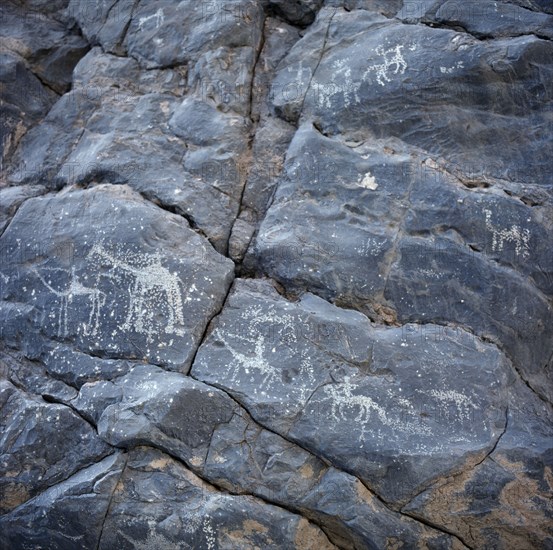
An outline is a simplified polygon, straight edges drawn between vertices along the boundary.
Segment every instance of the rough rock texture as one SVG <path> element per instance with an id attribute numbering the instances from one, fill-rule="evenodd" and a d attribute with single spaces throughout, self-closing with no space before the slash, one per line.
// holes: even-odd
<path id="1" fill-rule="evenodd" d="M 8 549 L 306 549 L 553 549 L 553 179 L 553 10 L 547 0 L 456 2 L 448 0 L 229 0 L 209 2 L 156 0 L 9 0 L 0 7 L 0 142 L 0 547 Z"/>
<path id="2" fill-rule="evenodd" d="M 224 389 L 245 405 L 259 423 L 311 449 L 317 454 L 364 480 L 387 502 L 401 502 L 436 478 L 451 473 L 492 449 L 505 427 L 506 419 L 508 373 L 505 360 L 493 345 L 480 343 L 476 338 L 462 330 L 445 332 L 437 341 L 420 333 L 414 324 L 398 328 L 374 328 L 362 314 L 341 309 L 307 293 L 300 302 L 291 305 L 267 283 L 239 281 L 230 296 L 226 307 L 196 358 L 192 372 L 193 376 Z M 440 327 L 426 325 L 430 334 Z"/>

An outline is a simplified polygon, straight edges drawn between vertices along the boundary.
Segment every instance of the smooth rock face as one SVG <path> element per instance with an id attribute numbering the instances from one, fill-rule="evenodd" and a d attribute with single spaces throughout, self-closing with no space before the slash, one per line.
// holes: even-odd
<path id="1" fill-rule="evenodd" d="M 553 339 L 548 337 L 553 320 L 550 243 L 553 239 L 553 225 L 543 210 L 526 207 L 520 200 L 485 189 L 472 190 L 435 162 L 426 160 L 420 151 L 403 146 L 394 140 L 383 140 L 351 147 L 351 142 L 324 137 L 311 123 L 305 123 L 298 131 L 289 147 L 285 169 L 272 205 L 262 223 L 252 252 L 261 268 L 286 286 L 308 289 L 339 304 L 359 309 L 375 319 L 396 322 L 432 322 L 461 324 L 479 335 L 494 338 L 506 351 L 535 390 L 551 399 Z"/>
<path id="2" fill-rule="evenodd" d="M 309 518 L 324 526 L 329 515 L 333 517 L 333 528 L 328 537 L 349 547 L 371 543 L 376 547 L 384 546 L 401 532 L 402 539 L 413 544 L 421 538 L 450 549 L 455 541 L 389 510 L 354 477 L 328 466 L 311 453 L 270 431 L 261 428 L 227 393 L 178 373 L 168 373 L 156 366 L 136 366 L 128 375 L 110 381 L 85 384 L 71 404 L 77 411 L 96 425 L 100 436 L 111 445 L 127 449 L 140 445 L 155 447 L 177 458 L 198 475 L 216 485 L 237 494 L 253 494 L 265 500 L 303 513 Z"/>
<path id="3" fill-rule="evenodd" d="M 26 200 L 31 197 L 40 195 L 46 192 L 46 188 L 39 186 L 25 185 L 27 186 L 11 187 L 4 188 L 0 190 L 0 232 L 3 232 L 20 205 Z"/>
<path id="4" fill-rule="evenodd" d="M 25 136 L 7 177 L 14 182 L 41 182 L 59 187 L 69 184 L 94 182 L 127 183 L 148 198 L 185 216 L 204 233 L 220 252 L 226 252 L 232 227 L 240 209 L 240 201 L 248 171 L 246 162 L 250 137 L 253 70 L 261 43 L 264 18 L 261 7 L 250 0 L 234 0 L 223 7 L 214 2 L 168 2 L 140 3 L 124 0 L 82 6 L 77 0 L 68 6 L 66 15 L 75 19 L 94 48 L 83 58 L 75 69 L 73 90 L 65 95 L 39 126 Z M 220 99 L 226 117 L 211 104 L 213 96 Z M 133 123 L 140 120 L 140 131 Z"/>
<path id="5" fill-rule="evenodd" d="M 553 548 L 551 493 L 553 489 L 553 109 L 553 9 L 548 0 L 451 1 L 447 0 L 182 0 L 7 0 L 0 8 L 0 528 L 0 548 L 20 550 L 194 549 L 394 550 L 398 548 L 528 550 Z"/>
<path id="6" fill-rule="evenodd" d="M 551 444 L 550 427 L 553 419 L 550 408 L 543 402 L 535 398 L 524 384 L 518 382 L 513 389 L 509 405 L 508 426 L 492 455 L 473 470 L 434 486 L 417 496 L 404 510 L 420 518 L 442 518 L 440 522 L 448 525 L 473 547 L 495 546 L 503 548 L 515 547 L 528 548 L 540 547 L 549 548 L 553 543 L 550 518 L 553 511 L 550 495 L 553 484 L 551 476 Z M 509 526 L 509 520 L 515 514 L 521 524 L 532 524 L 532 530 L 522 532 Z M 500 529 L 490 529 L 490 525 L 506 525 Z M 522 508 L 519 502 L 526 502 Z"/>
<path id="7" fill-rule="evenodd" d="M 408 22 L 422 21 L 426 23 L 443 25 L 464 30 L 477 38 L 492 38 L 521 36 L 527 34 L 533 34 L 541 38 L 550 38 L 553 31 L 553 19 L 551 15 L 537 11 L 530 11 L 523 1 L 520 6 L 516 2 L 496 2 L 488 0 L 476 2 L 468 2 L 462 5 L 451 0 L 443 2 L 430 0 L 429 2 L 405 2 L 403 8 L 397 13 L 397 17 Z"/>

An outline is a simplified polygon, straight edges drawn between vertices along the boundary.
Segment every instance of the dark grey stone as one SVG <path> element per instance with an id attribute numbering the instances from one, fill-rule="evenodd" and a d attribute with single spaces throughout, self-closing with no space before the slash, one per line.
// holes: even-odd
<path id="1" fill-rule="evenodd" d="M 49 349 L 45 349 L 41 357 L 41 361 L 50 375 L 79 390 L 84 383 L 102 380 L 110 380 L 126 374 L 132 368 L 133 363 L 129 361 L 106 359 L 89 355 L 78 351 L 69 347 L 58 344 L 53 344 Z"/>
<path id="2" fill-rule="evenodd" d="M 0 9 L 0 15 L 2 19 L 3 31 L 0 43 L 4 50 L 8 50 L 19 55 L 25 59 L 31 71 L 45 84 L 59 94 L 68 91 L 72 80 L 72 72 L 79 59 L 85 55 L 89 48 L 88 42 L 60 21 L 55 19 L 52 13 L 47 13 L 48 10 L 34 11 L 26 7 L 19 7 L 7 2 Z M 20 93 L 25 91 L 22 86 Z"/>
<path id="3" fill-rule="evenodd" d="M 431 540 L 441 537 L 438 533 L 417 524 L 388 509 L 355 478 L 328 466 L 312 454 L 277 435 L 258 426 L 240 406 L 222 391 L 177 373 L 168 373 L 154 366 L 136 366 L 128 375 L 110 381 L 85 384 L 72 404 L 84 416 L 98 425 L 99 435 L 111 445 L 131 449 L 139 445 L 154 446 L 177 458 L 204 479 L 235 494 L 252 494 L 270 502 L 290 508 L 323 525 L 331 518 L 327 533 L 332 541 L 345 541 L 346 547 L 362 546 L 381 547 L 401 533 L 401 538 L 414 544 L 421 537 Z M 449 548 L 453 541 L 446 537 L 444 548 Z"/>
<path id="4" fill-rule="evenodd" d="M 140 445 L 154 445 L 196 467 L 203 466 L 213 430 L 219 424 L 229 422 L 236 410 L 236 405 L 225 395 L 178 373 L 169 373 L 157 367 L 145 365 L 135 367 L 129 374 L 112 382 L 88 383 L 82 387 L 74 406 L 97 423 L 99 435 L 112 445 L 125 448 Z"/>
<path id="5" fill-rule="evenodd" d="M 106 52 L 121 54 L 126 53 L 122 43 L 125 38 L 136 3 L 132 0 L 101 0 L 94 2 L 70 0 L 66 10 L 65 16 L 76 21 L 89 43 L 94 46 L 101 45 Z"/>
<path id="6" fill-rule="evenodd" d="M 129 460 L 120 482 L 121 488 L 114 496 L 99 545 L 99 549 L 124 548 L 180 548 L 184 549 L 207 548 L 230 549 L 239 548 L 303 548 L 307 550 L 328 549 L 334 548 L 320 529 L 299 516 L 249 496 L 234 496 L 219 492 L 197 477 L 180 463 L 158 451 L 146 448 L 140 448 L 129 454 Z"/>
<path id="7" fill-rule="evenodd" d="M 249 118 L 232 111 L 223 114 L 211 104 L 201 83 L 193 96 L 181 99 L 187 88 L 185 71 L 178 69 L 140 71 L 137 61 L 104 54 L 95 48 L 80 62 L 75 71 L 75 88 L 55 105 L 41 125 L 36 127 L 25 136 L 14 159 L 10 180 L 15 183 L 40 182 L 57 187 L 68 184 L 111 183 L 127 183 L 146 197 L 186 217 L 207 236 L 219 252 L 226 252 L 233 223 L 238 214 L 246 173 L 244 169 L 249 139 Z M 150 129 L 147 133 L 136 132 L 136 124 Z"/>
<path id="8" fill-rule="evenodd" d="M 217 2 L 197 2 L 193 0 L 185 0 L 177 4 L 168 0 L 162 0 L 154 3 L 140 3 L 134 12 L 126 35 L 125 44 L 130 56 L 137 59 L 148 68 L 173 66 L 185 63 L 202 52 L 222 47 L 237 48 L 259 44 L 263 20 L 263 13 L 258 3 L 251 0 L 230 0 L 223 5 Z"/>
<path id="9" fill-rule="evenodd" d="M 376 12 L 387 17 L 392 17 L 396 15 L 398 11 L 402 8 L 403 4 L 409 2 L 402 0 L 324 0 L 324 6 L 342 7 L 349 11 L 359 9 Z M 415 4 L 418 6 L 425 3 L 425 0 L 414 0 L 408 4 Z"/>
<path id="10" fill-rule="evenodd" d="M 46 489 L 65 480 L 79 470 L 101 459 L 110 452 L 110 447 L 101 440 L 90 425 L 67 406 L 59 404 L 49 403 L 40 397 L 24 393 L 3 378 L 0 382 L 1 421 L 2 435 L 0 442 L 0 462 L 4 475 L 0 481 L 2 495 L 1 512 L 5 513 L 19 506 Z"/>
<path id="11" fill-rule="evenodd" d="M 397 312 L 400 320 L 404 322 L 452 322 L 471 327 L 476 334 L 495 340 L 507 353 L 531 387 L 547 399 L 553 396 L 551 384 L 553 341 L 546 336 L 553 321 L 553 311 L 550 301 L 519 275 L 489 263 L 482 257 L 463 246 L 445 239 L 423 239 L 412 237 L 401 238 L 398 248 L 400 257 L 392 266 L 385 295 Z"/>
<path id="12" fill-rule="evenodd" d="M 529 383 L 544 396 L 551 396 L 550 372 L 553 343 L 546 335 L 553 315 L 550 302 L 553 267 L 549 244 L 553 238 L 548 209 L 535 208 L 492 187 L 473 188 L 474 180 L 448 173 L 443 166 L 395 140 L 356 142 L 347 137 L 329 139 L 307 122 L 297 131 L 287 152 L 285 168 L 273 202 L 261 226 L 246 263 L 275 278 L 288 288 L 307 289 L 340 305 L 361 310 L 374 319 L 388 323 L 413 322 L 462 325 L 482 336 L 492 338 L 506 351 Z"/>
<path id="13" fill-rule="evenodd" d="M 480 1 L 469 1 L 461 4 L 452 0 L 440 1 L 431 0 L 429 1 L 406 1 L 397 15 L 398 18 L 408 22 L 422 21 L 428 23 L 463 30 L 479 38 L 497 38 L 530 34 L 543 38 L 551 39 L 553 28 L 553 18 L 549 15 L 531 9 L 523 2 L 514 2 L 502 1 L 496 2 L 488 0 Z"/>
<path id="14" fill-rule="evenodd" d="M 324 0 L 295 0 L 291 1 L 285 0 L 266 0 L 269 9 L 274 10 L 275 13 L 293 24 L 304 26 L 312 23 L 318 11 L 324 2 Z"/>
<path id="15" fill-rule="evenodd" d="M 13 153 L 21 138 L 30 126 L 37 123 L 46 114 L 57 98 L 55 93 L 42 85 L 40 81 L 27 66 L 25 60 L 16 53 L 3 50 L 0 54 L 0 81 L 2 85 L 0 90 L 2 122 L 0 124 L 0 137 L 2 168 L 4 168 L 4 161 Z"/>
<path id="16" fill-rule="evenodd" d="M 494 545 L 500 548 L 518 547 L 523 548 L 543 547 L 548 548 L 553 542 L 550 520 L 553 511 L 549 496 L 551 488 L 551 468 L 553 464 L 553 416 L 550 405 L 539 399 L 522 382 L 518 381 L 511 389 L 509 397 L 508 422 L 505 430 L 493 452 L 481 463 L 457 477 L 440 481 L 419 495 L 404 508 L 405 512 L 416 518 L 437 521 L 451 532 L 457 534 L 474 547 Z M 509 518 L 515 516 L 519 518 L 517 530 L 511 527 Z"/>
<path id="17" fill-rule="evenodd" d="M 2 233 L 17 210 L 22 203 L 29 198 L 43 194 L 46 190 L 43 186 L 37 186 L 27 185 L 25 186 L 8 187 L 6 188 L 0 189 L 0 234 Z M 0 251 L 0 252 L 3 261 L 5 259 L 4 253 Z"/>
<path id="18" fill-rule="evenodd" d="M 326 8 L 319 12 L 318 19 L 282 62 L 273 83 L 275 111 L 290 120 L 307 119 L 318 120 L 325 133 L 351 132 L 368 137 L 397 137 L 468 170 L 476 164 L 483 175 L 510 180 L 546 184 L 553 156 L 548 137 L 551 127 L 551 91 L 546 83 L 551 79 L 553 45 L 532 35 L 493 41 L 479 41 L 465 33 L 419 25 L 407 25 L 380 17 L 364 10 L 348 12 Z"/>
<path id="19" fill-rule="evenodd" d="M 71 343 L 78 350 L 105 358 L 146 359 L 186 373 L 208 320 L 220 309 L 235 268 L 231 261 L 218 255 L 203 238 L 188 228 L 186 221 L 153 205 L 125 186 L 102 185 L 86 190 L 70 190 L 59 195 L 30 199 L 23 204 L 0 240 L 3 250 L 12 253 L 2 271 L 2 301 L 9 303 L 29 301 L 34 309 L 18 321 L 19 325 L 29 322 L 35 329 L 21 337 L 28 354 L 40 356 L 46 344 L 36 340 L 33 334 L 40 334 L 43 339 Z M 23 247 L 18 239 L 24 232 L 28 236 Z"/>
<path id="20" fill-rule="evenodd" d="M 90 549 L 97 548 L 113 493 L 120 477 L 124 466 L 124 458 L 117 452 L 94 464 L 82 469 L 66 480 L 48 489 L 10 513 L 0 517 L 0 540 L 3 547 L 18 550 L 24 550 L 30 547 L 45 547 L 66 550 L 74 549 L 77 544 L 82 548 Z"/>
<path id="21" fill-rule="evenodd" d="M 413 495 L 432 479 L 459 471 L 467 461 L 476 461 L 492 449 L 505 424 L 507 400 L 506 389 L 512 376 L 508 363 L 498 350 L 461 329 L 445 330 L 441 327 L 408 325 L 401 328 L 383 328 L 374 326 L 360 313 L 342 310 L 312 295 L 305 295 L 297 304 L 286 301 L 266 282 L 237 280 L 228 302 L 206 342 L 200 349 L 192 369 L 195 377 L 225 389 L 244 405 L 258 422 L 326 458 L 338 467 L 361 477 L 387 501 L 400 502 Z"/>
<path id="22" fill-rule="evenodd" d="M 77 389 L 54 377 L 41 364 L 36 361 L 30 361 L 21 354 L 7 348 L 0 351 L 0 370 L 2 377 L 9 381 L 18 388 L 30 394 L 40 395 L 47 402 L 64 404 L 70 406 L 72 401 L 77 395 Z"/>
<path id="23" fill-rule="evenodd" d="M 362 549 L 553 549 L 551 518 L 553 327 L 552 45 L 553 9 L 549 0 L 450 1 L 446 0 L 182 0 L 11 0 L 0 7 L 0 111 L 0 386 L 0 493 L 0 547 L 19 549 L 205 548 Z"/>

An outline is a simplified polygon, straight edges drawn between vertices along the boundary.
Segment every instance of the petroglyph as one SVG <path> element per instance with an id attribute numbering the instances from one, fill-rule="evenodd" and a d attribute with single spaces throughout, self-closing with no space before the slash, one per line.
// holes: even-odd
<path id="1" fill-rule="evenodd" d="M 145 539 L 141 541 L 133 539 L 121 531 L 117 533 L 122 537 L 137 550 L 147 550 L 154 548 L 161 550 L 169 550 L 175 547 L 175 542 L 164 537 L 162 533 L 157 533 L 151 530 L 149 530 Z M 183 541 L 179 541 L 179 548 L 186 550 L 193 548 Z"/>
<path id="2" fill-rule="evenodd" d="M 153 548 L 157 550 L 171 550 L 175 548 L 175 542 L 166 538 L 162 532 L 157 532 L 154 521 L 148 520 L 148 531 L 145 540 L 137 540 L 132 538 L 121 531 L 117 531 L 119 535 L 132 545 L 132 548 L 139 550 L 149 550 Z M 178 547 L 183 550 L 191 550 L 193 547 L 180 539 Z"/>
<path id="3" fill-rule="evenodd" d="M 205 540 L 206 544 L 208 550 L 214 550 L 216 547 L 217 540 L 215 536 L 215 532 L 211 524 L 209 516 L 205 516 L 202 523 L 202 529 L 205 536 Z"/>
<path id="4" fill-rule="evenodd" d="M 276 87 L 271 90 L 271 98 L 274 99 L 276 95 L 282 95 L 284 99 L 288 101 L 293 100 L 300 100 L 308 90 L 313 76 L 313 70 L 309 67 L 304 67 L 302 60 L 295 66 L 290 66 L 286 69 L 290 73 L 295 73 L 293 80 L 283 88 L 279 89 Z"/>
<path id="5" fill-rule="evenodd" d="M 457 411 L 457 414 L 460 420 L 469 421 L 471 418 L 471 410 L 477 409 L 477 406 L 464 394 L 451 390 L 431 390 L 425 393 L 435 398 L 440 402 L 446 404 L 453 403 Z"/>
<path id="6" fill-rule="evenodd" d="M 355 248 L 354 250 L 363 256 L 378 256 L 384 249 L 386 242 L 380 240 L 376 238 L 367 238 L 365 242 L 361 245 Z"/>
<path id="7" fill-rule="evenodd" d="M 265 309 L 260 306 L 255 306 L 246 310 L 242 316 L 250 332 L 260 332 L 264 331 L 268 332 L 268 336 L 273 339 L 277 339 L 281 342 L 290 344 L 297 342 L 297 320 L 291 314 L 279 314 L 271 307 Z M 270 331 L 267 331 L 267 327 L 270 327 Z"/>
<path id="8" fill-rule="evenodd" d="M 226 339 L 221 331 L 217 330 L 215 334 L 219 340 L 231 354 L 233 359 L 230 365 L 232 372 L 232 380 L 236 382 L 239 376 L 244 374 L 248 375 L 256 373 L 261 376 L 259 387 L 267 389 L 275 381 L 278 373 L 274 367 L 268 363 L 264 356 L 265 348 L 265 339 L 262 335 L 258 335 L 257 338 L 241 338 L 243 342 L 250 345 L 252 354 L 248 355 L 239 351 Z"/>
<path id="9" fill-rule="evenodd" d="M 495 252 L 499 252 L 503 251 L 505 242 L 509 242 L 514 243 L 516 256 L 522 255 L 523 259 L 529 257 L 529 251 L 530 231 L 527 229 L 523 229 L 518 225 L 513 225 L 509 228 L 504 228 L 500 229 L 496 227 L 492 221 L 492 211 L 488 209 L 484 209 L 486 227 L 492 234 L 492 250 Z"/>
<path id="10" fill-rule="evenodd" d="M 453 73 L 456 69 L 464 68 L 464 64 L 461 60 L 454 65 L 450 67 L 446 67 L 442 66 L 440 68 L 440 72 L 443 74 L 449 74 Z"/>
<path id="11" fill-rule="evenodd" d="M 299 336 L 297 322 L 293 315 L 276 313 L 273 308 L 263 309 L 258 305 L 247 310 L 241 317 L 245 322 L 238 325 L 230 338 L 225 330 L 216 329 L 214 336 L 232 356 L 232 360 L 227 364 L 229 381 L 238 386 L 246 379 L 251 383 L 255 383 L 256 388 L 253 392 L 268 395 L 271 389 L 286 384 L 287 390 L 299 404 L 306 400 L 316 386 L 315 372 L 307 350 L 300 350 L 297 345 Z M 279 368 L 275 366 L 282 357 L 282 353 L 291 354 L 293 368 Z M 286 346 L 287 351 L 283 351 L 282 345 Z"/>
<path id="12" fill-rule="evenodd" d="M 347 60 L 342 59 L 334 62 L 332 65 L 333 70 L 330 82 L 323 82 L 313 81 L 313 88 L 317 96 L 317 100 L 320 106 L 326 108 L 332 108 L 331 99 L 337 94 L 342 94 L 346 106 L 349 106 L 352 102 L 359 103 L 361 100 L 358 92 L 361 85 L 361 81 L 353 81 L 351 67 Z"/>
<path id="13" fill-rule="evenodd" d="M 385 425 L 393 427 L 400 431 L 415 434 L 430 434 L 430 429 L 426 426 L 398 418 L 392 418 L 385 408 L 378 404 L 370 397 L 352 393 L 359 387 L 351 382 L 351 377 L 347 375 L 342 383 L 325 386 L 323 390 L 331 401 L 331 415 L 333 419 L 337 423 L 341 421 L 351 422 L 351 416 L 347 415 L 350 409 L 354 414 L 357 413 L 353 420 L 358 423 L 361 429 L 361 439 L 365 441 L 367 429 L 375 426 L 374 421 L 371 426 L 371 419 L 374 413 L 376 419 Z M 399 398 L 404 409 L 409 401 L 402 398 Z"/>
<path id="14" fill-rule="evenodd" d="M 160 331 L 180 336 L 184 336 L 183 284 L 177 275 L 162 265 L 162 259 L 159 251 L 152 254 L 124 252 L 114 253 L 107 250 L 100 244 L 95 244 L 86 257 L 87 263 L 86 267 L 95 279 L 94 286 L 87 286 L 81 281 L 89 279 L 89 275 L 77 276 L 75 266 L 70 270 L 63 268 L 31 268 L 44 286 L 59 299 L 58 320 L 58 336 L 65 337 L 69 335 L 69 307 L 78 296 L 88 297 L 90 310 L 88 322 L 76 328 L 86 336 L 97 336 L 100 331 L 101 309 L 106 304 L 107 294 L 98 289 L 103 276 L 117 283 L 118 289 L 126 285 L 129 298 L 125 319 L 121 326 L 123 331 L 133 331 L 147 336 L 147 341 L 151 342 Z M 61 277 L 69 275 L 69 283 L 61 287 L 52 281 Z M 56 277 L 47 276 L 46 272 L 56 272 Z M 105 270 L 106 263 L 109 269 Z M 165 327 L 160 327 L 161 322 Z"/>
<path id="15" fill-rule="evenodd" d="M 155 20 L 155 28 L 157 29 L 163 24 L 164 20 L 164 13 L 162 8 L 159 8 L 155 13 L 148 16 L 142 17 L 139 20 L 139 30 L 142 31 L 145 24 L 146 23 L 151 20 Z"/>
<path id="16" fill-rule="evenodd" d="M 69 284 L 65 289 L 55 289 L 50 278 L 46 279 L 40 271 L 33 267 L 32 270 L 46 288 L 59 298 L 60 303 L 58 313 L 58 337 L 66 337 L 68 334 L 68 309 L 75 297 L 82 296 L 87 296 L 90 302 L 90 312 L 88 322 L 82 326 L 83 334 L 86 335 L 96 336 L 98 332 L 101 309 L 105 304 L 106 297 L 105 294 L 96 288 L 84 286 L 80 281 L 75 272 L 75 266 L 70 271 L 60 268 L 43 268 L 42 271 L 55 272 L 62 272 L 70 275 Z"/>
<path id="17" fill-rule="evenodd" d="M 331 99 L 338 94 L 342 95 L 345 107 L 349 107 L 353 103 L 358 103 L 362 101 L 359 91 L 363 83 L 370 83 L 374 74 L 377 84 L 383 86 L 392 81 L 392 75 L 404 74 L 408 66 L 402 54 L 403 45 L 396 45 L 395 47 L 384 49 L 381 45 L 373 51 L 381 58 L 381 62 L 370 65 L 361 73 L 361 78 L 353 80 L 351 63 L 349 59 L 340 59 L 333 62 L 330 80 L 326 78 L 322 83 L 313 77 L 312 88 L 316 100 L 320 107 L 327 108 L 332 108 Z M 298 70 L 298 84 L 303 76 L 303 68 L 300 63 Z M 412 51 L 417 47 L 408 48 Z"/>
<path id="18" fill-rule="evenodd" d="M 408 66 L 402 54 L 403 45 L 395 45 L 397 46 L 384 50 L 381 45 L 375 49 L 375 53 L 382 57 L 382 63 L 379 63 L 369 66 L 363 74 L 363 78 L 374 72 L 376 75 L 376 82 L 382 86 L 391 81 L 390 74 L 404 74 L 404 73 Z"/>
<path id="19" fill-rule="evenodd" d="M 160 252 L 156 252 L 152 254 L 135 254 L 127 253 L 118 257 L 106 249 L 100 244 L 95 244 L 88 255 L 88 259 L 93 263 L 97 260 L 105 262 L 111 266 L 111 270 L 103 275 L 109 278 L 119 281 L 128 276 L 131 281 L 128 291 L 129 295 L 129 304 L 126 318 L 122 326 L 123 330 L 131 330 L 147 336 L 148 342 L 152 341 L 158 331 L 155 320 L 157 314 L 162 307 L 167 313 L 166 324 L 163 332 L 183 336 L 184 315 L 183 311 L 182 282 L 177 275 L 162 265 Z"/>

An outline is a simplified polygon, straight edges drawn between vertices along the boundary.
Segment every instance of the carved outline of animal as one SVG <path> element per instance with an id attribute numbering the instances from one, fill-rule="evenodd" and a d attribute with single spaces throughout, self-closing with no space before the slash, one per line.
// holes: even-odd
<path id="1" fill-rule="evenodd" d="M 375 410 L 382 424 L 397 428 L 401 428 L 405 431 L 409 431 L 423 435 L 430 435 L 430 430 L 428 427 L 396 419 L 390 419 L 386 413 L 385 409 L 374 401 L 370 397 L 362 395 L 355 395 L 351 392 L 357 388 L 350 382 L 351 376 L 345 376 L 343 382 L 338 385 L 329 385 L 324 387 L 324 391 L 332 401 L 331 410 L 331 414 L 336 421 L 341 420 L 348 420 L 344 410 L 350 407 L 354 409 L 359 406 L 359 411 L 354 421 L 361 423 L 361 439 L 365 440 L 365 435 L 366 425 L 370 422 L 371 412 Z"/>
<path id="2" fill-rule="evenodd" d="M 149 329 L 144 325 L 147 320 L 147 302 L 158 293 L 165 295 L 169 314 L 168 322 L 165 328 L 165 333 L 177 334 L 181 337 L 184 333 L 184 329 L 175 327 L 176 323 L 184 325 L 183 301 L 181 292 L 182 282 L 176 273 L 172 273 L 161 264 L 161 257 L 157 251 L 149 256 L 150 263 L 142 267 L 136 267 L 116 257 L 104 249 L 101 244 L 96 243 L 88 254 L 87 258 L 91 259 L 96 256 L 109 262 L 114 270 L 119 269 L 131 275 L 134 279 L 134 286 L 129 292 L 129 308 L 123 328 L 127 330 L 133 330 L 147 335 L 150 342 L 154 332 L 153 328 Z M 107 276 L 114 278 L 113 274 Z"/>
<path id="3" fill-rule="evenodd" d="M 363 80 L 371 72 L 376 72 L 376 80 L 381 86 L 385 86 L 385 82 L 392 82 L 387 73 L 390 68 L 395 65 L 395 69 L 393 70 L 393 74 L 404 73 L 408 66 L 401 52 L 404 46 L 402 45 L 396 45 L 395 47 L 385 50 L 379 45 L 374 51 L 383 58 L 384 62 L 379 64 L 372 65 L 367 68 L 363 75 Z M 390 59 L 388 56 L 393 53 L 395 54 Z"/>
<path id="4" fill-rule="evenodd" d="M 88 324 L 84 325 L 83 331 L 84 335 L 96 335 L 99 328 L 99 320 L 101 307 L 105 306 L 106 295 L 98 289 L 84 286 L 79 280 L 75 272 L 75 265 L 71 269 L 71 276 L 68 288 L 62 291 L 56 289 L 47 281 L 43 277 L 36 267 L 32 267 L 32 270 L 43 284 L 47 288 L 61 300 L 58 316 L 58 336 L 63 337 L 68 335 L 68 306 L 72 303 L 74 296 L 91 296 L 91 310 L 89 316 Z M 68 270 L 61 268 L 43 268 L 43 270 L 54 271 L 62 271 L 68 273 Z M 93 330 L 88 332 L 91 325 Z"/>
<path id="5" fill-rule="evenodd" d="M 382 423 L 387 425 L 389 422 L 385 410 L 373 401 L 370 397 L 352 394 L 352 390 L 357 389 L 350 381 L 350 377 L 346 376 L 343 383 L 338 386 L 334 385 L 325 386 L 324 390 L 332 400 L 331 414 L 336 418 L 346 419 L 344 408 L 354 407 L 359 406 L 359 411 L 354 421 L 369 423 L 372 409 L 376 411 Z"/>
<path id="6" fill-rule="evenodd" d="M 233 360 L 230 366 L 233 370 L 233 380 L 240 374 L 240 369 L 244 370 L 246 374 L 251 374 L 251 371 L 257 371 L 263 376 L 260 385 L 261 388 L 269 388 L 277 375 L 277 371 L 266 360 L 263 355 L 264 350 L 265 338 L 259 334 L 257 340 L 253 341 L 247 338 L 240 338 L 246 342 L 254 345 L 255 357 L 250 357 L 238 351 L 226 340 L 218 328 L 215 333 L 217 337 L 224 345 L 227 350 L 231 353 Z"/>
<path id="7" fill-rule="evenodd" d="M 492 233 L 492 252 L 503 252 L 505 242 L 512 242 L 515 246 L 515 252 L 517 256 L 522 255 L 523 258 L 527 258 L 530 254 L 529 250 L 530 234 L 530 230 L 515 224 L 508 228 L 501 228 L 495 227 L 492 221 L 492 211 L 488 209 L 482 209 L 485 216 L 485 222 L 487 230 Z"/>

